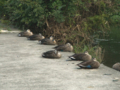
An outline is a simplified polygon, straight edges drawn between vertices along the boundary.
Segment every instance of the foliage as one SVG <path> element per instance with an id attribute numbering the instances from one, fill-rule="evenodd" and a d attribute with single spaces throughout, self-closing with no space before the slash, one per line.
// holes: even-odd
<path id="1" fill-rule="evenodd" d="M 16 24 L 16 25 L 24 28 L 24 26 L 28 26 L 28 27 L 36 24 L 36 26 L 41 25 L 39 24 L 44 24 L 42 23 L 44 20 L 44 10 L 41 3 L 43 2 L 40 0 L 33 0 L 35 1 L 31 0 L 8 0 L 6 3 L 7 12 L 9 13 L 9 17 L 11 21 L 12 22 Z"/>
<path id="2" fill-rule="evenodd" d="M 112 0 L 113 2 L 112 3 L 113 3 L 113 5 L 111 10 L 109 10 L 109 8 L 107 9 L 107 11 L 110 11 L 109 13 L 108 21 L 109 21 L 110 25 L 113 25 L 114 24 L 114 25 L 119 25 L 118 23 L 120 22 L 120 1 L 119 0 Z M 111 11 L 112 10 L 112 11 Z"/>
<path id="3" fill-rule="evenodd" d="M 4 17 L 5 11 L 6 13 L 5 4 L 7 0 L 0 0 L 0 14 L 1 18 L 3 15 Z"/>
<path id="4" fill-rule="evenodd" d="M 76 7 L 73 3 L 74 1 L 73 0 L 69 0 L 69 3 L 68 0 L 55 0 L 57 1 L 53 0 L 33 0 L 35 1 L 31 0 L 7 0 L 6 5 L 7 11 L 10 18 L 11 22 L 13 22 L 18 26 L 24 27 L 26 26 L 31 28 L 32 25 L 33 28 L 38 27 L 43 27 L 41 26 L 45 25 L 46 21 L 50 18 L 54 18 L 54 20 L 60 23 L 60 22 L 64 22 L 66 17 L 68 16 L 72 16 L 73 15 L 76 8 L 74 7 Z"/>
<path id="5" fill-rule="evenodd" d="M 86 25 L 84 21 L 84 24 L 83 22 L 85 29 L 89 29 L 98 28 L 98 26 L 101 30 L 100 25 L 101 23 L 105 23 L 105 19 L 107 16 L 107 14 L 111 10 L 109 5 L 111 5 L 110 0 L 74 0 L 6 0 L 6 3 L 7 15 L 9 15 L 9 19 L 17 25 L 17 26 L 24 27 L 26 26 L 31 28 L 31 27 L 35 28 L 37 27 L 41 27 L 48 23 L 46 22 L 49 21 L 52 17 L 53 21 L 55 21 L 59 23 L 64 22 L 66 21 L 68 24 L 72 24 L 70 23 L 78 24 L 74 21 L 74 17 L 79 17 L 87 19 Z M 107 9 L 109 8 L 109 10 L 107 10 L 107 13 L 106 13 L 106 9 Z M 88 25 L 89 24 L 91 25 Z"/>
<path id="6" fill-rule="evenodd" d="M 111 40 L 119 42 L 120 40 L 120 34 L 119 36 L 120 32 L 120 29 L 119 31 L 120 27 L 120 26 L 116 25 L 117 26 L 114 26 L 112 24 L 111 29 L 109 33 L 109 36 L 107 38 Z"/>

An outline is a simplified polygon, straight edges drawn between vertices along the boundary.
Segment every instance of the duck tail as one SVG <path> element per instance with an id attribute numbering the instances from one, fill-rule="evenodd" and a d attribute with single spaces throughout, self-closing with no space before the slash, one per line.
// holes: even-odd
<path id="1" fill-rule="evenodd" d="M 30 40 L 29 36 L 27 39 Z"/>
<path id="2" fill-rule="evenodd" d="M 39 41 L 40 44 L 43 44 L 41 43 L 43 42 Z"/>
<path id="3" fill-rule="evenodd" d="M 79 66 L 81 68 L 87 69 L 91 69 L 92 68 L 91 65 L 89 65 L 85 66 L 81 64 L 77 64 L 77 66 Z"/>
<path id="4" fill-rule="evenodd" d="M 21 37 L 21 34 L 18 34 L 19 37 Z"/>
<path id="5" fill-rule="evenodd" d="M 43 52 L 42 57 L 45 57 L 45 54 Z"/>
<path id="6" fill-rule="evenodd" d="M 86 67 L 80 64 L 77 64 L 77 66 L 79 66 L 81 68 L 86 68 Z"/>
<path id="7" fill-rule="evenodd" d="M 53 49 L 57 49 L 57 46 L 56 46 L 54 47 L 53 48 Z"/>
<path id="8" fill-rule="evenodd" d="M 69 56 L 70 59 L 75 60 L 75 57 L 71 56 Z"/>
<path id="9" fill-rule="evenodd" d="M 55 49 L 55 47 L 52 48 Z"/>
<path id="10" fill-rule="evenodd" d="M 79 64 L 76 64 L 76 66 L 79 66 Z"/>

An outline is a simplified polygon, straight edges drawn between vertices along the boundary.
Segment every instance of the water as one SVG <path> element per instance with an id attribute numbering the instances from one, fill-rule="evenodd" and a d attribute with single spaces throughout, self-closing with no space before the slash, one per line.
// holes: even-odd
<path id="1" fill-rule="evenodd" d="M 120 62 L 120 42 L 113 41 L 109 40 L 111 41 L 101 41 L 100 44 L 105 50 L 103 60 L 103 64 L 105 64 L 107 66 L 112 67 L 114 63 L 119 62 Z"/>
<path id="2" fill-rule="evenodd" d="M 100 41 L 100 46 L 105 50 L 103 60 L 103 64 L 107 66 L 112 67 L 113 65 L 114 64 L 118 62 L 120 62 L 120 26 L 118 27 L 119 26 L 115 27 L 111 27 L 111 33 L 108 35 L 110 35 L 108 40 L 106 40 Z"/>

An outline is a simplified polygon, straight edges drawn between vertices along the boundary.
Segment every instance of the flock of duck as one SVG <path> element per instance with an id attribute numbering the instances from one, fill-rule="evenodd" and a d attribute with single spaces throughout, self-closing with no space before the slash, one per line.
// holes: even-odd
<path id="1" fill-rule="evenodd" d="M 48 45 L 56 45 L 58 46 L 56 46 L 53 48 L 56 50 L 53 50 L 47 51 L 42 54 L 42 57 L 47 58 L 61 58 L 62 56 L 60 52 L 58 51 L 71 52 L 73 51 L 73 46 L 69 43 L 67 43 L 63 45 L 58 45 L 52 36 L 50 38 L 46 38 L 41 34 L 33 34 L 30 30 L 30 29 L 25 30 L 27 31 L 21 32 L 17 35 L 20 37 L 27 37 L 29 41 L 30 40 L 38 40 L 41 44 Z M 87 69 L 95 69 L 99 68 L 100 64 L 96 59 L 97 58 L 92 58 L 92 57 L 86 50 L 84 53 L 74 54 L 75 55 L 67 56 L 72 60 L 78 60 L 83 62 L 80 63 L 76 65 L 80 67 L 80 68 Z M 117 63 L 113 65 L 113 69 L 115 69 L 119 71 L 120 71 L 120 63 Z"/>

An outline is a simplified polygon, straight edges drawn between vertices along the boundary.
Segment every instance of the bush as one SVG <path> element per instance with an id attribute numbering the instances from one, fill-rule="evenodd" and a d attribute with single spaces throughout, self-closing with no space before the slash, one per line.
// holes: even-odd
<path id="1" fill-rule="evenodd" d="M 0 0 L 0 15 L 2 18 L 5 14 L 6 13 L 5 4 L 7 0 Z"/>
<path id="2" fill-rule="evenodd" d="M 118 13 L 119 13 L 119 8 L 118 10 L 115 8 L 118 8 L 118 4 L 114 2 L 118 1 L 116 0 L 71 0 L 6 0 L 5 6 L 6 4 L 7 15 L 9 15 L 9 18 L 11 22 L 20 27 L 24 29 L 28 28 L 32 29 L 33 32 L 41 32 L 45 35 L 47 36 L 54 35 L 52 36 L 56 37 L 57 41 L 63 43 L 70 42 L 76 45 L 77 44 L 81 45 L 81 47 L 85 45 L 83 44 L 87 44 L 91 43 L 92 39 L 93 39 L 100 36 L 101 35 L 100 33 L 104 32 L 109 29 L 109 24 L 110 20 L 109 19 L 111 15 L 111 14 Z"/>
<path id="3" fill-rule="evenodd" d="M 36 28 L 34 27 L 43 27 L 41 26 L 45 25 L 46 21 L 50 18 L 54 18 L 54 20 L 60 23 L 60 22 L 64 22 L 66 17 L 69 16 L 71 17 L 74 13 L 75 9 L 76 6 L 72 3 L 75 1 L 71 0 L 55 0 L 57 1 L 53 0 L 33 0 L 35 1 L 31 0 L 8 0 L 6 3 L 7 11 L 10 18 L 11 22 L 14 22 L 17 26 L 24 27 L 24 26 Z"/>

